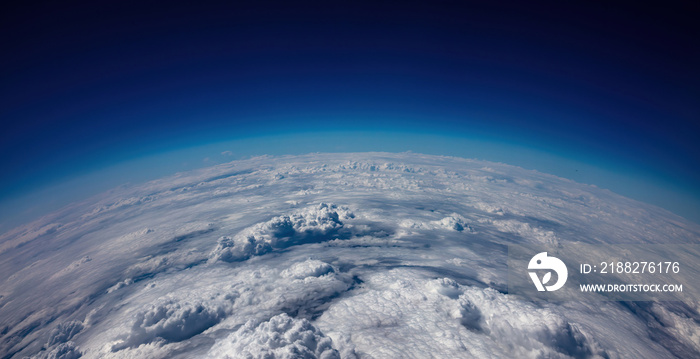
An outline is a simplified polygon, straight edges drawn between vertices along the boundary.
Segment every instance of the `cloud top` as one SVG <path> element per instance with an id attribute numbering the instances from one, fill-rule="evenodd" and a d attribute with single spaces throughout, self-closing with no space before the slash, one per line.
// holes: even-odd
<path id="1" fill-rule="evenodd" d="M 295 319 L 283 313 L 271 318 L 267 321 L 257 324 L 253 321 L 249 321 L 235 332 L 217 343 L 208 353 L 208 357 L 214 359 L 256 358 L 285 359 L 303 358 L 314 359 L 341 359 L 338 351 L 333 348 L 332 340 L 326 336 L 306 319 Z"/>
<path id="2" fill-rule="evenodd" d="M 252 256 L 262 255 L 275 249 L 279 249 L 301 244 L 328 241 L 349 236 L 349 232 L 343 221 L 354 218 L 354 214 L 346 207 L 340 207 L 334 204 L 320 203 L 319 205 L 313 206 L 291 214 L 279 216 L 245 229 L 233 237 L 224 236 L 220 237 L 215 248 L 210 255 L 210 261 L 214 262 L 218 261 L 231 262 L 246 260 Z"/>

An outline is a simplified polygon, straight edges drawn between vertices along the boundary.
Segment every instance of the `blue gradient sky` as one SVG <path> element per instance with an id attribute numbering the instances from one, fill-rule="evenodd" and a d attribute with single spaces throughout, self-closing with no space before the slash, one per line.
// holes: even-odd
<path id="1" fill-rule="evenodd" d="M 28 217 L 53 204 L 81 198 L 80 190 L 52 192 L 47 189 L 99 170 L 112 175 L 90 177 L 95 189 L 204 165 L 204 156 L 217 163 L 220 152 L 230 147 L 236 156 L 326 151 L 404 150 L 490 159 L 533 168 L 604 187 L 628 196 L 659 205 L 700 222 L 700 54 L 697 4 L 664 4 L 664 8 L 579 4 L 502 2 L 492 5 L 475 5 L 462 1 L 412 2 L 316 2 L 228 4 L 207 1 L 196 4 L 121 2 L 84 3 L 20 4 L 0 14 L 3 47 L 0 116 L 0 216 L 7 218 L 21 207 Z M 170 166 L 142 165 L 147 158 Z"/>

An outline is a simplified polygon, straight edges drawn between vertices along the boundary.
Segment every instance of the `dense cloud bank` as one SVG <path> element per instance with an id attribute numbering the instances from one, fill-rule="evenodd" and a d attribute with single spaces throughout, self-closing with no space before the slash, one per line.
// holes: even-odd
<path id="1" fill-rule="evenodd" d="M 317 154 L 278 158 L 253 158 L 114 190 L 0 235 L 0 355 L 4 358 L 393 358 L 397 357 L 488 358 L 684 358 L 700 356 L 698 303 L 597 302 L 529 302 L 507 294 L 506 245 L 516 243 L 560 244 L 567 242 L 698 243 L 700 227 L 659 208 L 636 202 L 598 188 L 503 164 L 412 154 Z"/>

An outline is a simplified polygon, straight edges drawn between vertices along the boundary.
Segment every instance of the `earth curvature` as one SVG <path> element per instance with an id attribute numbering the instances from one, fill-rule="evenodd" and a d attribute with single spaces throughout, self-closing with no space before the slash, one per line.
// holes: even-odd
<path id="1" fill-rule="evenodd" d="M 507 245 L 514 243 L 556 244 L 567 241 L 590 243 L 637 242 L 641 243 L 698 242 L 700 226 L 662 209 L 623 197 L 603 189 L 507 164 L 409 153 L 354 153 L 252 158 L 176 175 L 136 186 L 120 187 L 0 235 L 0 358 L 427 358 L 700 358 L 700 319 L 698 303 L 662 302 L 532 302 L 508 294 Z"/>

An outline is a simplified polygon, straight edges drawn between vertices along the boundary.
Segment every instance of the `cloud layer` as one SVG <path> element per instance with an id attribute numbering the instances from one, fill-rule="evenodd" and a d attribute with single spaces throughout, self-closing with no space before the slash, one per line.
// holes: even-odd
<path id="1" fill-rule="evenodd" d="M 697 242 L 700 227 L 667 212 L 591 186 L 498 163 L 411 154 L 314 154 L 303 156 L 253 158 L 158 180 L 139 186 L 119 188 L 0 235 L 0 317 L 0 357 L 17 358 L 246 358 L 316 358 L 463 357 L 490 358 L 653 358 L 694 357 L 699 355 L 700 314 L 696 303 L 545 303 L 529 302 L 507 294 L 506 245 L 516 243 Z"/>

